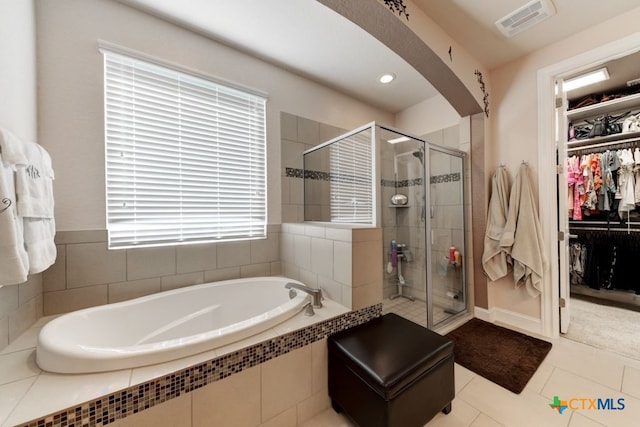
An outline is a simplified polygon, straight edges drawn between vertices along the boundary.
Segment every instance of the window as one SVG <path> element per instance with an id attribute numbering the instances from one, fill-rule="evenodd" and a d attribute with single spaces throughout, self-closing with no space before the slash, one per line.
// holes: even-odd
<path id="1" fill-rule="evenodd" d="M 373 220 L 372 169 L 372 138 L 371 129 L 367 129 L 333 143 L 329 146 L 330 180 L 330 204 L 331 222 L 348 223 L 362 223 L 371 224 Z"/>
<path id="2" fill-rule="evenodd" d="M 214 82 L 207 79 L 103 48 L 105 71 L 106 196 L 107 200 L 107 224 L 110 248 L 153 246 L 258 238 L 266 238 L 265 97 Z"/>

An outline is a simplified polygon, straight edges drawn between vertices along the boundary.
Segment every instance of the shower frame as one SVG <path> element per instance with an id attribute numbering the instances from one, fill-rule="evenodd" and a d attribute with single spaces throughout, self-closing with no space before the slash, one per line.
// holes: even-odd
<path id="1" fill-rule="evenodd" d="M 469 305 L 467 279 L 467 258 L 463 255 L 461 274 L 462 289 L 464 298 L 464 309 L 439 322 L 434 322 L 433 315 L 433 303 L 434 299 L 433 286 L 433 276 L 435 267 L 432 248 L 433 242 L 433 230 L 431 218 L 431 198 L 430 177 L 428 173 L 432 151 L 459 158 L 461 162 L 461 203 L 463 254 L 466 254 L 469 243 L 467 237 L 467 195 L 466 182 L 467 154 L 460 150 L 436 144 L 386 125 L 371 122 L 311 148 L 303 152 L 303 157 L 309 154 L 367 130 L 371 129 L 371 150 L 372 174 L 371 185 L 373 209 L 370 224 L 359 223 L 359 225 L 369 225 L 384 228 L 382 221 L 382 210 L 384 202 L 382 195 L 382 171 L 381 146 L 383 142 L 378 134 L 382 131 L 387 131 L 420 143 L 424 154 L 422 161 L 423 177 L 422 187 L 425 195 L 424 208 L 427 212 L 425 216 L 424 238 L 425 246 L 425 291 L 427 322 L 427 327 L 431 329 L 436 326 L 443 326 L 467 314 L 469 310 Z M 317 219 L 306 217 L 307 193 L 305 185 L 304 197 L 305 201 L 305 220 L 317 221 Z M 307 178 L 306 162 L 303 162 L 303 176 Z M 386 247 L 382 251 L 386 253 Z"/>

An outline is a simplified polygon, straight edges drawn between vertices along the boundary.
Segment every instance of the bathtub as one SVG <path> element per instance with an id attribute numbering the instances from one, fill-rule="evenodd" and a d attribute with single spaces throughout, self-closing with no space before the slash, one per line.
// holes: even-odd
<path id="1" fill-rule="evenodd" d="M 159 293 L 124 302 L 105 305 L 72 312 L 58 317 L 44 326 L 38 336 L 36 351 L 36 363 L 45 371 L 61 373 L 86 373 L 125 369 L 169 361 L 226 345 L 266 330 L 292 317 L 302 310 L 308 295 L 300 290 L 292 299 L 284 285 L 289 282 L 301 283 L 291 279 L 279 277 L 263 277 L 222 281 L 193 286 Z"/>

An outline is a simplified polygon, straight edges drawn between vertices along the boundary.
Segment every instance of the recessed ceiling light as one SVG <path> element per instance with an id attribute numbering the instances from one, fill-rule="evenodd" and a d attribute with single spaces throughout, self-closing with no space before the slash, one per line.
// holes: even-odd
<path id="1" fill-rule="evenodd" d="M 380 75 L 378 79 L 380 83 L 386 84 L 392 82 L 396 77 L 396 75 L 392 73 L 388 73 Z"/>
<path id="2" fill-rule="evenodd" d="M 410 141 L 411 139 L 405 136 L 401 136 L 403 137 L 394 138 L 394 139 L 387 140 L 388 143 L 395 144 L 407 141 Z"/>
<path id="3" fill-rule="evenodd" d="M 604 81 L 609 79 L 609 75 L 606 67 L 600 69 L 583 74 L 574 78 L 569 79 L 563 82 L 563 90 L 566 92 L 600 82 Z"/>

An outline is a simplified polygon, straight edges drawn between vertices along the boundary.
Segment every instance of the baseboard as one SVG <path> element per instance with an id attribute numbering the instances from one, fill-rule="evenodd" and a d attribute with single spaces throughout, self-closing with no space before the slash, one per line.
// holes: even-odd
<path id="1" fill-rule="evenodd" d="M 478 319 L 492 323 L 494 323 L 495 320 L 491 311 L 487 309 L 479 307 L 475 306 L 477 307 L 474 307 L 474 317 L 478 318 Z"/>
<path id="2" fill-rule="evenodd" d="M 538 335 L 542 335 L 542 324 L 541 319 L 504 309 L 500 308 L 485 309 L 480 307 L 474 307 L 474 314 L 476 318 L 492 323 L 500 323 L 508 327 L 509 327 Z"/>

